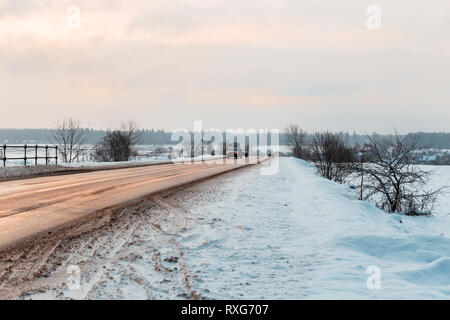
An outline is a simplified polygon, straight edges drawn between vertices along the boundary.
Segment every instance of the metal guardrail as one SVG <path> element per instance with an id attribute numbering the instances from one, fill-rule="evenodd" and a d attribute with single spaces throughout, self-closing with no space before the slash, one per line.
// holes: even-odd
<path id="1" fill-rule="evenodd" d="M 40 145 L 8 145 L 4 144 L 3 146 L 0 146 L 0 161 L 3 161 L 3 166 L 6 166 L 6 161 L 11 160 L 24 160 L 24 166 L 27 166 L 27 160 L 34 160 L 35 165 L 38 165 L 38 159 L 45 159 L 45 164 L 48 165 L 50 159 L 55 159 L 56 166 L 58 162 L 58 146 Z M 13 157 L 7 157 L 7 150 L 11 149 L 24 149 L 23 157 L 19 157 L 15 156 Z M 38 149 L 45 149 L 45 156 L 38 156 Z M 50 157 L 49 153 L 49 149 L 55 149 L 55 155 Z M 34 150 L 34 156 L 28 156 L 27 150 Z"/>

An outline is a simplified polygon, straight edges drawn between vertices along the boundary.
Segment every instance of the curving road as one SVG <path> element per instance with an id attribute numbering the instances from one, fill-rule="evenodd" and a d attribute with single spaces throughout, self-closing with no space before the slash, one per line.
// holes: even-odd
<path id="1" fill-rule="evenodd" d="M 152 194 L 194 182 L 242 167 L 247 164 L 218 164 L 211 162 L 192 164 L 169 164 L 100 171 L 59 176 L 52 176 L 4 182 L 0 182 L 0 250 L 33 236 L 73 222 L 83 217 L 99 212 L 125 206 L 129 204 L 140 200 Z"/>

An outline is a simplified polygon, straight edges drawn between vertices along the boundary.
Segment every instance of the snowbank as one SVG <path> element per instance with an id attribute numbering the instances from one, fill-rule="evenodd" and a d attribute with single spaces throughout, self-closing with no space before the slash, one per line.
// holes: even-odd
<path id="1" fill-rule="evenodd" d="M 450 295 L 450 216 L 442 214 L 434 217 L 409 217 L 386 213 L 365 202 L 355 200 L 354 191 L 343 185 L 336 184 L 316 175 L 312 166 L 300 160 L 281 158 L 280 163 L 280 172 L 273 176 L 260 176 L 257 168 L 249 169 L 248 173 L 226 183 L 218 191 L 225 195 L 222 200 L 207 204 L 195 200 L 183 205 L 192 211 L 202 213 L 210 219 L 220 219 L 221 223 L 213 229 L 204 224 L 198 232 L 192 231 L 182 237 L 185 255 L 191 270 L 200 270 L 199 281 L 194 281 L 196 290 L 208 297 L 223 299 L 235 298 L 258 299 L 394 299 L 448 299 Z M 373 270 L 380 270 L 380 289 L 369 289 L 368 283 Z"/>
<path id="2" fill-rule="evenodd" d="M 4 180 L 25 178 L 28 177 L 49 175 L 53 174 L 62 173 L 69 173 L 76 170 L 76 168 L 67 168 L 62 166 L 50 165 L 40 165 L 36 166 L 32 165 L 26 167 L 22 166 L 0 167 L 0 181 Z"/>

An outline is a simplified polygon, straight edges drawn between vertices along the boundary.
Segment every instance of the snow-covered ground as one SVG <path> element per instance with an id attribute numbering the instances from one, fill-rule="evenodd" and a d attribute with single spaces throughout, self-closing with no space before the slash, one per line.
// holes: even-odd
<path id="1" fill-rule="evenodd" d="M 450 299 L 450 196 L 442 195 L 436 217 L 409 217 L 386 213 L 365 202 L 355 200 L 354 190 L 318 177 L 310 165 L 298 159 L 280 158 L 280 172 L 271 176 L 262 176 L 258 166 L 240 170 L 185 189 L 169 197 L 158 198 L 149 208 L 135 207 L 133 219 L 123 214 L 124 225 L 106 227 L 104 237 L 98 233 L 91 239 L 84 239 L 88 245 L 75 246 L 67 244 L 68 249 L 59 255 L 62 262 L 68 256 L 83 257 L 66 263 L 78 264 L 82 272 L 81 294 L 59 287 L 50 290 L 45 284 L 37 297 L 61 298 L 65 297 L 112 298 L 180 298 L 180 292 L 193 292 L 200 297 L 219 299 Z M 435 182 L 440 186 L 450 175 L 450 167 L 438 167 Z M 380 286 L 370 280 L 378 276 Z M 85 253 L 82 248 L 94 246 Z M 51 254 L 57 255 L 53 244 Z M 136 218 L 141 211 L 141 223 Z M 55 279 L 51 273 L 46 279 Z M 65 269 L 60 272 L 64 278 Z"/>
<path id="2" fill-rule="evenodd" d="M 427 171 L 431 171 L 433 174 L 433 176 L 430 187 L 432 189 L 438 189 L 444 186 L 450 186 L 450 166 L 426 166 L 424 165 L 419 167 Z M 436 209 L 434 213 L 435 216 L 441 216 L 450 215 L 450 188 L 439 195 L 438 202 L 436 206 Z M 450 232 L 450 224 L 449 227 L 448 225 Z"/>
<path id="3" fill-rule="evenodd" d="M 159 148 L 162 149 L 169 147 L 164 145 L 159 146 L 157 145 L 139 145 L 135 147 L 139 155 L 134 158 L 130 162 L 146 163 L 153 162 L 170 161 L 169 155 L 168 153 L 156 154 L 155 150 Z M 98 162 L 94 161 L 90 155 L 94 146 L 91 145 L 83 145 L 82 147 L 84 151 L 81 155 L 78 160 L 72 163 L 64 163 L 60 155 L 57 164 L 68 167 L 80 167 L 95 166 L 116 165 L 121 163 L 114 163 Z M 19 158 L 24 156 L 23 148 L 16 148 L 10 147 L 7 151 L 7 158 Z M 35 151 L 31 145 L 27 152 L 27 165 L 31 166 L 35 165 L 35 159 L 34 161 Z M 22 166 L 24 165 L 24 160 L 7 160 L 6 165 L 7 167 Z M 45 149 L 41 148 L 38 151 L 38 157 L 45 157 Z M 38 159 L 38 165 L 45 165 L 45 159 Z M 55 156 L 55 152 L 54 149 L 50 149 L 49 156 Z M 49 159 L 49 164 L 55 164 L 55 159 Z M 128 163 L 127 161 L 122 163 Z"/>
<path id="4" fill-rule="evenodd" d="M 184 234 L 182 242 L 188 265 L 194 270 L 200 270 L 195 287 L 198 291 L 213 298 L 286 299 L 313 298 L 336 298 L 340 299 L 363 298 L 389 299 L 393 298 L 410 299 L 450 298 L 450 214 L 449 197 L 441 199 L 439 217 L 410 217 L 388 214 L 364 202 L 358 201 L 347 187 L 326 180 L 316 175 L 310 165 L 300 160 L 290 158 L 281 160 L 279 174 L 272 176 L 260 176 L 257 169 L 250 170 L 246 176 L 224 186 L 228 195 L 218 202 L 203 204 L 192 209 L 222 221 L 212 229 L 205 224 L 199 229 Z M 366 273 L 370 265 L 381 271 L 381 289 L 368 290 L 367 281 L 372 274 Z M 450 174 L 450 167 L 440 167 L 444 174 L 436 176 L 439 181 L 446 174 Z"/>

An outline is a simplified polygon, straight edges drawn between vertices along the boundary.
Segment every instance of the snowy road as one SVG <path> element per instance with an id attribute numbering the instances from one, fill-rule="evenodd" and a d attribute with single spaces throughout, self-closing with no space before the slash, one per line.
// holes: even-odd
<path id="1" fill-rule="evenodd" d="M 138 167 L 58 176 L 52 176 L 23 180 L 0 182 L 0 249 L 39 233 L 49 231 L 56 227 L 70 223 L 82 217 L 104 210 L 110 210 L 116 207 L 122 207 L 129 203 L 135 202 L 153 193 L 158 192 L 245 166 L 245 164 L 227 164 L 210 161 L 200 162 L 193 164 L 165 164 L 153 166 L 142 166 Z"/>
<path id="2" fill-rule="evenodd" d="M 234 299 L 316 299 L 340 298 L 409 299 L 450 298 L 450 217 L 444 211 L 435 217 L 408 217 L 387 214 L 366 203 L 356 200 L 350 189 L 318 177 L 310 166 L 296 159 L 281 159 L 279 173 L 271 176 L 261 176 L 258 167 L 251 167 L 218 177 L 212 182 L 208 181 L 147 200 L 138 205 L 91 220 L 34 247 L 14 251 L 0 258 L 0 297 L 101 299 L 110 298 L 150 299 L 197 298 Z M 80 288 L 71 290 L 67 286 L 67 266 L 78 266 L 81 272 Z M 380 271 L 379 289 L 368 289 L 367 282 L 373 274 L 367 274 L 367 269 Z"/>

